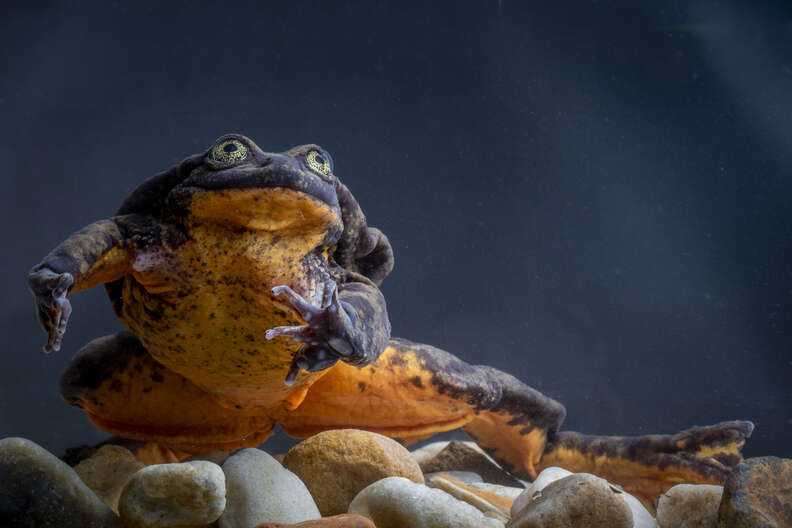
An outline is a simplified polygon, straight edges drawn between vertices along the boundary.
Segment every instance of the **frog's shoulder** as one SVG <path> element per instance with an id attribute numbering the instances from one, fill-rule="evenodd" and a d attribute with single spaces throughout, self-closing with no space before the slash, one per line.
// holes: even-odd
<path id="1" fill-rule="evenodd" d="M 392 270 L 394 265 L 394 257 L 391 245 L 386 235 L 376 228 L 368 226 L 365 216 L 357 201 L 346 186 L 339 182 L 337 186 L 338 200 L 341 208 L 343 225 L 343 232 L 336 246 L 333 258 L 336 263 L 348 271 L 359 274 L 379 285 Z"/>
<path id="2" fill-rule="evenodd" d="M 169 216 L 167 202 L 167 197 L 171 190 L 184 180 L 194 168 L 202 163 L 204 155 L 200 154 L 188 157 L 180 163 L 169 169 L 151 176 L 131 192 L 118 209 L 117 216 L 132 215 L 139 215 L 133 226 L 137 238 L 161 243 L 164 236 L 168 240 L 170 245 L 177 246 L 181 235 L 172 225 L 166 229 L 166 220 Z M 124 278 L 104 284 L 105 288 L 114 310 L 118 316 L 122 316 Z M 128 237 L 133 234 L 127 233 Z"/>
<path id="3" fill-rule="evenodd" d="M 192 170 L 202 164 L 205 154 L 198 154 L 187 157 L 180 163 L 169 169 L 151 176 L 130 193 L 117 211 L 117 215 L 137 214 L 148 215 L 158 218 L 163 218 L 167 209 L 166 199 L 171 190 L 188 177 Z"/>

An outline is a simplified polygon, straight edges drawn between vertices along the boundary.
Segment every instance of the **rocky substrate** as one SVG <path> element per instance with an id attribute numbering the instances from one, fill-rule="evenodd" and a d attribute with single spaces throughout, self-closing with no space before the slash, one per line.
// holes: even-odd
<path id="1" fill-rule="evenodd" d="M 593 475 L 554 468 L 545 469 L 532 484 L 514 479 L 471 442 L 436 442 L 412 452 L 385 436 L 357 430 L 338 430 L 317 434 L 294 447 L 284 456 L 273 457 L 261 449 L 241 449 L 228 456 L 213 451 L 179 463 L 147 463 L 155 458 L 149 448 L 134 452 L 115 444 L 70 455 L 74 468 L 31 441 L 19 438 L 0 439 L 0 528 L 34 527 L 39 528 L 274 528 L 278 527 L 377 528 L 595 528 L 792 527 L 792 460 L 769 457 L 750 459 L 736 467 L 724 486 L 679 484 L 658 498 L 656 515 L 619 487 Z"/>

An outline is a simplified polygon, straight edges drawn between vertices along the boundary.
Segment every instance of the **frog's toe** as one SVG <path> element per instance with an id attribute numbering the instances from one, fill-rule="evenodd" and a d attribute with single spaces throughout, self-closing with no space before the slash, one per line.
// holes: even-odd
<path id="1" fill-rule="evenodd" d="M 277 297 L 283 295 L 289 302 L 300 314 L 306 321 L 310 321 L 315 316 L 319 315 L 322 311 L 322 309 L 311 304 L 300 295 L 287 285 L 280 285 L 272 288 L 272 294 Z"/>
<path id="2" fill-rule="evenodd" d="M 266 339 L 270 340 L 280 336 L 286 336 L 300 342 L 311 344 L 318 344 L 316 337 L 311 330 L 309 326 L 305 325 L 301 325 L 299 326 L 280 326 L 269 329 L 265 333 Z"/>

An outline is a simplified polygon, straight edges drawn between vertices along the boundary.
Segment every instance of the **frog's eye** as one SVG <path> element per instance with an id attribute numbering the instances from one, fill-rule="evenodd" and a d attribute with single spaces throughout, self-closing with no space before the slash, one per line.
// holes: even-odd
<path id="1" fill-rule="evenodd" d="M 316 171 L 326 175 L 330 174 L 332 169 L 330 163 L 329 159 L 316 150 L 311 150 L 306 157 L 306 161 L 309 166 Z"/>
<path id="2" fill-rule="evenodd" d="M 215 161 L 226 164 L 236 163 L 243 160 L 247 157 L 248 150 L 245 144 L 234 138 L 221 141 L 212 149 L 212 157 Z"/>

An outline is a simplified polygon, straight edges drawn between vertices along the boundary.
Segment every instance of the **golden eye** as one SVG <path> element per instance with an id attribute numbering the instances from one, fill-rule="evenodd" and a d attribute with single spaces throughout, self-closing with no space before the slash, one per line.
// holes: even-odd
<path id="1" fill-rule="evenodd" d="M 330 174 L 331 168 L 329 160 L 318 151 L 316 150 L 311 150 L 306 157 L 306 161 L 309 166 L 316 171 L 326 175 Z"/>
<path id="2" fill-rule="evenodd" d="M 226 164 L 236 163 L 243 160 L 247 157 L 247 147 L 240 141 L 236 139 L 228 139 L 218 143 L 212 150 L 212 157 L 215 161 Z"/>

